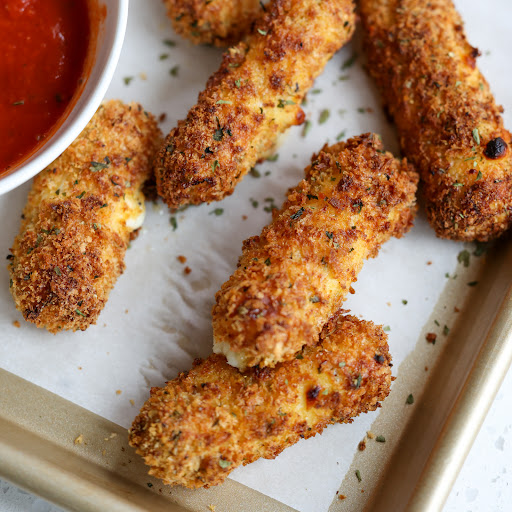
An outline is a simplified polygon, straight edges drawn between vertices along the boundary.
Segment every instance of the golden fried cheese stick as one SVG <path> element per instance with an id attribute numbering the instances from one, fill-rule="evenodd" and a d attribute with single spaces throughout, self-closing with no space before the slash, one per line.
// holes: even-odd
<path id="1" fill-rule="evenodd" d="M 11 279 L 10 288 L 17 307 L 27 320 L 54 333 L 63 329 L 84 330 L 97 319 L 115 282 L 124 269 L 124 255 L 131 237 L 141 225 L 144 215 L 144 197 L 140 189 L 151 173 L 151 164 L 161 138 L 161 133 L 154 118 L 137 104 L 124 105 L 119 101 L 109 101 L 101 106 L 87 126 L 67 150 L 35 178 L 24 209 L 22 225 L 11 250 L 9 269 Z"/>
<path id="2" fill-rule="evenodd" d="M 262 234 L 245 241 L 237 269 L 216 295 L 216 303 L 213 308 L 214 352 L 223 353 L 231 364 L 242 370 L 249 366 L 273 366 L 279 361 L 291 359 L 303 346 L 315 343 L 323 326 L 340 306 L 362 266 L 365 259 L 376 256 L 380 245 L 392 236 L 401 237 L 411 226 L 414 213 L 417 175 L 407 163 L 394 159 L 392 155 L 383 151 L 381 142 L 377 135 L 368 134 L 322 149 L 306 170 L 306 179 L 289 192 L 288 199 L 280 210 L 274 210 L 272 222 L 262 230 Z"/>
<path id="3" fill-rule="evenodd" d="M 254 21 L 263 10 L 263 3 L 259 0 L 164 0 L 168 15 L 175 30 L 178 34 L 196 44 L 211 44 L 217 46 L 226 46 L 233 45 L 239 42 L 245 34 L 249 32 Z"/>
<path id="4" fill-rule="evenodd" d="M 428 218 L 438 236 L 458 240 L 473 240 L 486 241 L 497 237 L 510 227 L 512 220 L 512 152 L 509 147 L 512 137 L 504 127 L 501 116 L 502 108 L 497 106 L 486 81 L 476 66 L 475 60 L 480 52 L 468 44 L 464 34 L 462 21 L 451 0 L 361 0 L 360 5 L 369 70 L 381 91 L 386 106 L 396 123 L 403 153 L 420 171 Z"/>
<path id="5" fill-rule="evenodd" d="M 163 388 L 152 388 L 149 400 L 145 403 L 130 430 L 130 443 L 151 467 L 149 473 L 172 485 L 182 485 L 190 488 L 207 487 L 222 483 L 233 469 L 261 458 L 273 459 L 286 448 L 305 438 L 321 433 L 328 424 L 348 422 L 360 413 L 375 410 L 389 393 L 391 381 L 391 358 L 388 351 L 387 338 L 382 328 L 350 316 L 336 316 L 325 326 L 318 344 L 305 348 L 293 360 L 278 364 L 275 368 L 253 368 L 242 373 L 228 364 L 222 355 L 213 355 L 204 361 L 196 361 L 193 370 L 181 374 Z"/>
<path id="6" fill-rule="evenodd" d="M 353 0 L 274 0 L 267 8 L 267 14 L 257 22 L 253 33 L 243 42 L 227 51 L 220 68 L 209 80 L 205 90 L 199 94 L 198 103 L 190 110 L 186 119 L 179 122 L 166 138 L 155 163 L 158 191 L 170 208 L 219 200 L 232 193 L 236 185 L 258 160 L 265 156 L 274 145 L 279 134 L 291 126 L 303 122 L 304 116 L 300 104 L 306 93 L 331 57 L 352 35 L 354 25 Z"/>

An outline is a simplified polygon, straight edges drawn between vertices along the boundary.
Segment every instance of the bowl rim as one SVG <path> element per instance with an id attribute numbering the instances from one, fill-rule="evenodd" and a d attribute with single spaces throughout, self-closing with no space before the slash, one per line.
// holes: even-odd
<path id="1" fill-rule="evenodd" d="M 106 19 L 114 17 L 112 24 L 114 28 L 109 47 L 105 48 L 98 44 L 96 50 L 96 60 L 102 48 L 106 55 L 103 62 L 95 61 L 90 72 L 88 81 L 79 97 L 61 125 L 45 143 L 26 162 L 22 162 L 19 167 L 10 173 L 0 178 L 0 195 L 12 190 L 30 179 L 40 172 L 64 152 L 67 148 L 79 135 L 93 116 L 101 103 L 111 82 L 120 57 L 125 35 L 128 17 L 128 8 L 129 0 L 113 0 L 113 5 L 109 9 Z M 95 84 L 91 86 L 89 80 L 94 72 L 99 73 Z M 98 32 L 98 40 L 106 27 L 107 21 Z M 100 0 L 101 4 L 105 4 L 104 0 Z"/>

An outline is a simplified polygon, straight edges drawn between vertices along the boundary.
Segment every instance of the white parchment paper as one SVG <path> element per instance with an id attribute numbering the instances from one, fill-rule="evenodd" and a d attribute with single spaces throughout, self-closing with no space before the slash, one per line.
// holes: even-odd
<path id="1" fill-rule="evenodd" d="M 232 196 L 219 203 L 189 209 L 176 215 L 177 229 L 173 230 L 166 205 L 148 203 L 145 226 L 126 256 L 127 269 L 115 287 L 97 325 L 84 332 L 51 334 L 27 324 L 15 309 L 8 290 L 9 277 L 5 266 L 0 267 L 0 366 L 127 428 L 149 393 L 149 386 L 161 385 L 192 365 L 193 358 L 208 356 L 212 344 L 210 312 L 215 292 L 234 270 L 243 239 L 258 233 L 271 217 L 268 211 L 271 198 L 279 207 L 288 188 L 299 181 L 310 158 L 324 143 L 374 130 L 382 135 L 387 148 L 397 152 L 396 136 L 380 109 L 380 100 L 362 66 L 363 60 L 357 39 L 337 54 L 317 81 L 304 109 L 314 126 L 304 138 L 301 127 L 293 128 L 278 151 L 278 161 L 259 164 L 260 178 L 246 177 Z M 420 213 L 413 230 L 402 240 L 392 240 L 383 247 L 378 258 L 367 262 L 345 307 L 369 320 L 389 326 L 390 346 L 396 367 L 411 352 L 449 276 L 456 272 L 458 252 L 469 246 L 437 239 Z M 188 111 L 211 72 L 219 66 L 221 51 L 212 48 L 194 47 L 174 34 L 159 2 L 131 1 L 126 42 L 108 97 L 140 102 L 156 115 L 167 114 L 162 126 L 165 133 Z M 352 424 L 331 426 L 320 436 L 297 444 L 272 461 L 262 460 L 233 472 L 232 478 L 304 512 L 326 511 L 348 468 L 358 444 L 378 412 L 360 416 Z M 510 60 L 512 5 L 508 0 L 456 1 L 466 21 L 470 42 L 480 47 L 484 56 L 478 61 L 499 101 L 506 107 L 505 122 L 512 127 L 512 101 Z M 19 220 L 29 183 L 0 198 L 0 254 L 6 255 L 19 226 Z M 329 120 L 319 125 L 320 111 L 329 109 Z M 176 259 L 180 254 L 188 258 L 184 265 Z M 176 46 L 165 45 L 164 40 L 172 40 Z M 187 276 L 184 272 L 186 265 L 192 270 Z"/>

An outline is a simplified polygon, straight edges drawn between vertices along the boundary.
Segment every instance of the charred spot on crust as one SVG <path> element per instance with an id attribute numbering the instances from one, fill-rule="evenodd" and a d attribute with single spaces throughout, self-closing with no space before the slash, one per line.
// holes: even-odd
<path id="1" fill-rule="evenodd" d="M 385 362 L 385 357 L 381 355 L 377 354 L 374 357 L 374 359 L 377 363 L 382 364 Z"/>
<path id="2" fill-rule="evenodd" d="M 30 320 L 34 321 L 35 320 L 39 317 L 41 310 L 41 309 L 37 304 L 33 309 L 29 309 L 25 310 L 25 312 L 24 316 L 26 320 Z"/>
<path id="3" fill-rule="evenodd" d="M 500 158 L 500 157 L 504 156 L 507 150 L 507 144 L 501 137 L 497 137 L 497 138 L 490 140 L 487 144 L 485 149 L 484 154 L 487 158 L 494 159 Z"/>
<path id="4" fill-rule="evenodd" d="M 187 184 L 183 184 L 183 188 L 187 188 L 189 186 L 196 186 L 206 182 L 210 185 L 214 185 L 215 184 L 215 180 L 211 177 L 208 177 L 204 178 L 193 179 Z"/>
<path id="5" fill-rule="evenodd" d="M 314 386 L 307 391 L 306 395 L 308 400 L 312 401 L 316 399 L 318 396 L 320 392 L 320 386 Z"/>
<path id="6" fill-rule="evenodd" d="M 349 175 L 344 175 L 340 180 L 337 186 L 337 191 L 342 192 L 347 192 L 352 187 L 354 179 Z"/>
<path id="7" fill-rule="evenodd" d="M 266 380 L 270 378 L 272 374 L 272 372 L 270 368 L 266 367 L 262 367 L 256 366 L 257 367 L 253 367 L 254 373 L 254 377 L 257 379 L 262 380 Z"/>
<path id="8" fill-rule="evenodd" d="M 283 88 L 283 77 L 282 73 L 273 72 L 269 78 L 270 85 L 273 89 L 278 90 L 282 90 Z"/>

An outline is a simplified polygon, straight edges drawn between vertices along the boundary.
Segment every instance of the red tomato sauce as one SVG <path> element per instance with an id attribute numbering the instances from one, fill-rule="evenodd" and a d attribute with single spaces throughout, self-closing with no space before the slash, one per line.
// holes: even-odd
<path id="1" fill-rule="evenodd" d="M 67 108 L 76 100 L 75 93 L 86 78 L 86 62 L 91 32 L 91 26 L 87 0 L 0 0 L 0 175 L 7 172 L 36 150 L 44 141 L 64 121 Z"/>

